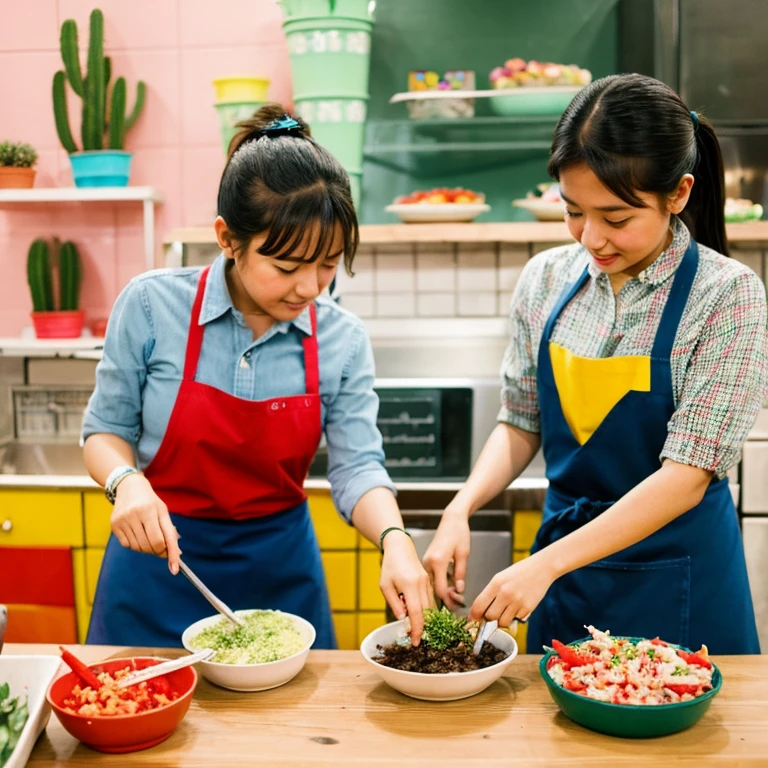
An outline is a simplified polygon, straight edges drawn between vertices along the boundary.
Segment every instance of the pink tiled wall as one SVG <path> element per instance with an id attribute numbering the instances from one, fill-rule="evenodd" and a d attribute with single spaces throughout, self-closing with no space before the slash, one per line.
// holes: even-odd
<path id="1" fill-rule="evenodd" d="M 60 24 L 70 17 L 77 21 L 83 60 L 88 38 L 88 16 L 95 6 L 104 11 L 106 53 L 111 56 L 113 77 L 126 76 L 131 106 L 138 78 L 147 83 L 147 101 L 140 119 L 127 137 L 126 148 L 135 153 L 130 184 L 155 186 L 165 201 L 157 209 L 157 259 L 163 233 L 175 227 L 213 225 L 218 182 L 224 161 L 215 110 L 212 78 L 234 74 L 262 75 L 271 79 L 269 98 L 285 103 L 290 97 L 290 72 L 279 8 L 273 0 L 22 0 L 0 0 L 0 138 L 32 143 L 40 154 L 36 186 L 72 186 L 68 157 L 59 144 L 53 120 L 51 93 L 53 73 L 62 67 L 58 44 Z M 28 246 L 35 237 L 56 235 L 77 242 L 83 259 L 84 273 L 81 301 L 89 322 L 107 315 L 119 290 L 144 268 L 140 203 L 50 204 L 0 206 L 0 336 L 18 335 L 29 322 L 31 303 L 26 283 L 25 263 Z M 73 135 L 79 137 L 79 100 L 71 100 L 70 117 Z"/>

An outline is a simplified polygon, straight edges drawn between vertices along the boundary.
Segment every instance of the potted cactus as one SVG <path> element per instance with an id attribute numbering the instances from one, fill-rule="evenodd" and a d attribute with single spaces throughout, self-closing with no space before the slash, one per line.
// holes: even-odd
<path id="1" fill-rule="evenodd" d="M 34 166 L 38 157 L 36 150 L 29 144 L 4 141 L 0 143 L 0 188 L 30 188 L 34 185 L 35 171 Z"/>
<path id="2" fill-rule="evenodd" d="M 76 338 L 81 335 L 83 324 L 84 312 L 78 308 L 81 273 L 81 264 L 79 254 L 74 244 L 68 241 L 61 245 L 58 255 L 58 309 L 54 302 L 54 271 L 48 244 L 44 239 L 36 239 L 30 248 L 27 261 L 27 275 L 33 303 L 33 310 L 31 314 L 37 338 Z"/>
<path id="3" fill-rule="evenodd" d="M 84 77 L 81 71 L 78 50 L 78 35 L 76 22 L 71 19 L 65 21 L 61 27 L 60 44 L 64 70 L 57 71 L 53 80 L 53 104 L 57 133 L 62 144 L 69 154 L 75 185 L 81 187 L 126 186 L 130 175 L 131 153 L 123 151 L 125 134 L 135 123 L 143 108 L 146 89 L 144 82 L 139 81 L 134 106 L 130 114 L 126 115 L 127 86 L 124 77 L 118 77 L 110 91 L 111 65 L 110 59 L 104 56 L 104 20 L 102 10 L 94 9 L 90 16 L 90 33 L 87 58 L 87 71 Z M 79 151 L 70 131 L 65 89 L 66 82 L 82 101 L 82 114 L 81 129 L 82 151 Z"/>

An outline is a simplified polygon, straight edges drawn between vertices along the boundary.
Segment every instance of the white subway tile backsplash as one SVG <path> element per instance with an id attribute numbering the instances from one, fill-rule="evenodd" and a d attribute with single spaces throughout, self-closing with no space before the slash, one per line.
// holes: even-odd
<path id="1" fill-rule="evenodd" d="M 459 292 L 495 291 L 497 287 L 497 256 L 495 244 L 480 244 L 474 245 L 460 244 L 458 248 L 458 279 L 457 284 Z"/>
<path id="2" fill-rule="evenodd" d="M 452 317 L 456 315 L 456 295 L 452 292 L 450 293 L 419 293 L 417 296 L 417 315 L 427 317 Z"/>
<path id="3" fill-rule="evenodd" d="M 499 257 L 499 289 L 503 291 L 513 291 L 518 280 L 529 258 L 528 247 L 509 244 L 502 244 Z"/>
<path id="4" fill-rule="evenodd" d="M 415 316 L 415 294 L 411 292 L 393 293 L 386 293 L 378 292 L 376 299 L 376 314 L 380 317 L 411 317 Z"/>
<path id="5" fill-rule="evenodd" d="M 341 295 L 339 302 L 341 306 L 361 318 L 375 317 L 375 297 L 373 293 L 345 293 Z"/>
<path id="6" fill-rule="evenodd" d="M 457 278 L 454 248 L 453 244 L 426 244 L 417 246 L 416 257 L 416 287 L 418 291 L 428 292 L 455 291 Z"/>
<path id="7" fill-rule="evenodd" d="M 413 244 L 402 245 L 380 246 L 376 248 L 375 269 L 375 290 L 380 293 L 411 292 L 415 291 L 415 276 Z"/>
<path id="8" fill-rule="evenodd" d="M 568 244 L 573 244 L 573 241 L 550 242 L 531 243 L 531 254 L 532 256 L 537 254 L 554 248 L 558 248 Z"/>
<path id="9" fill-rule="evenodd" d="M 750 249 L 732 248 L 730 252 L 731 257 L 750 268 L 759 276 L 763 279 L 763 254 L 762 250 L 756 249 Z"/>
<path id="10" fill-rule="evenodd" d="M 504 316 L 509 314 L 513 294 L 512 292 L 502 291 L 499 295 L 499 302 L 498 311 L 499 315 Z"/>
<path id="11" fill-rule="evenodd" d="M 353 264 L 354 277 L 349 277 L 342 264 L 338 269 L 336 278 L 338 291 L 342 295 L 348 294 L 369 293 L 374 292 L 374 258 L 371 250 L 362 251 L 362 249 L 356 254 Z"/>
<path id="12" fill-rule="evenodd" d="M 497 313 L 497 294 L 494 292 L 460 292 L 458 295 L 458 314 L 461 316 L 495 316 Z"/>

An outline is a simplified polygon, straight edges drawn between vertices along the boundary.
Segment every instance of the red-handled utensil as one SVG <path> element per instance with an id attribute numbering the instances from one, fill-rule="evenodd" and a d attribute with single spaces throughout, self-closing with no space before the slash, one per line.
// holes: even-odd
<path id="1" fill-rule="evenodd" d="M 103 685 L 93 671 L 70 652 L 60 645 L 62 660 L 80 677 L 82 681 L 95 690 L 99 690 Z"/>

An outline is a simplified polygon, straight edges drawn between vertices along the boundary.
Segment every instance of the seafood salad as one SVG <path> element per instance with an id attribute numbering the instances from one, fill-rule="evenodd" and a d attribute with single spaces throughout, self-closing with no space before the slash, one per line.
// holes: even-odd
<path id="1" fill-rule="evenodd" d="M 590 625 L 587 629 L 591 638 L 582 642 L 569 645 L 553 640 L 554 653 L 547 662 L 547 671 L 552 680 L 568 690 L 588 698 L 614 704 L 647 705 L 659 705 L 689 701 L 711 690 L 713 669 L 706 646 L 693 654 L 671 645 L 658 638 L 635 641 L 625 638 L 616 638 Z"/>

